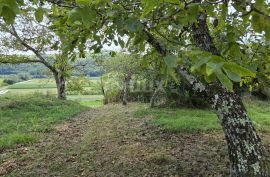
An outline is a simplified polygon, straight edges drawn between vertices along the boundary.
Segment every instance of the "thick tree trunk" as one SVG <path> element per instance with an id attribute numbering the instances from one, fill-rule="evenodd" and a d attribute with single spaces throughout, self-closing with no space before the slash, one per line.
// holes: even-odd
<path id="1" fill-rule="evenodd" d="M 230 93 L 224 90 L 220 84 L 214 83 L 206 86 L 183 68 L 178 68 L 177 71 L 189 85 L 189 88 L 203 97 L 211 100 L 210 102 L 221 122 L 227 142 L 231 169 L 231 177 L 268 177 L 269 173 L 268 164 L 266 164 L 264 154 L 263 147 L 260 139 L 251 121 L 248 116 L 245 108 L 240 98 L 234 93 Z M 210 52 L 215 55 L 220 55 L 211 38 L 206 21 L 206 15 L 202 14 L 198 17 L 198 23 L 192 25 L 193 38 L 196 46 L 202 50 Z M 167 51 L 151 33 L 145 30 L 145 35 L 148 37 L 147 40 L 161 55 L 166 55 Z"/>
<path id="2" fill-rule="evenodd" d="M 121 96 L 123 96 L 122 100 L 122 104 L 125 105 L 127 105 L 128 101 L 128 96 L 129 88 L 131 77 L 131 75 L 127 75 L 124 79 L 123 86 L 123 95 Z"/>
<path id="3" fill-rule="evenodd" d="M 223 128 L 227 143 L 230 162 L 231 174 L 232 177 L 267 177 L 267 167 L 265 163 L 263 154 L 264 154 L 262 146 L 261 141 L 251 121 L 248 116 L 245 108 L 243 105 L 241 100 L 237 94 L 224 91 L 224 92 L 214 95 L 212 99 L 212 107 L 214 108 Z"/>
<path id="4" fill-rule="evenodd" d="M 212 106 L 216 112 L 219 119 L 220 119 L 227 142 L 230 162 L 231 172 L 231 177 L 264 177 L 268 176 L 268 170 L 265 162 L 263 148 L 261 141 L 251 121 L 248 116 L 245 108 L 240 98 L 237 94 L 229 92 L 223 89 L 221 85 L 215 82 L 214 86 L 214 90 L 218 90 L 217 93 L 209 90 L 207 93 L 211 99 Z M 207 18 L 205 14 L 201 14 L 198 18 L 198 23 L 192 25 L 193 38 L 197 47 L 198 47 L 202 50 L 210 52 L 214 55 L 220 55 L 211 38 L 207 24 L 206 18 Z"/>
<path id="5" fill-rule="evenodd" d="M 66 80 L 65 76 L 62 76 L 64 75 L 58 72 L 56 73 L 54 73 L 55 80 L 57 88 L 57 91 L 58 99 L 66 100 L 66 85 L 65 87 Z"/>

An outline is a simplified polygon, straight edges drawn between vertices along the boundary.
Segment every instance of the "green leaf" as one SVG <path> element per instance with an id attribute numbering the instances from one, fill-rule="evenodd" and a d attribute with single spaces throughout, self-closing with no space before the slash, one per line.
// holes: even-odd
<path id="1" fill-rule="evenodd" d="M 85 27 L 89 28 L 92 22 L 91 20 L 96 17 L 95 13 L 92 12 L 94 12 L 90 7 L 86 6 L 84 7 L 79 9 L 79 12 L 81 16 L 83 23 L 85 26 Z"/>
<path id="2" fill-rule="evenodd" d="M 144 17 L 146 15 L 152 11 L 157 6 L 161 3 L 161 1 L 153 0 L 143 0 L 141 1 L 143 6 L 144 7 L 142 16 Z"/>
<path id="3" fill-rule="evenodd" d="M 258 9 L 263 9 L 265 6 L 265 0 L 256 0 L 255 3 L 255 7 Z"/>
<path id="4" fill-rule="evenodd" d="M 224 87 L 228 90 L 231 91 L 233 90 L 233 85 L 229 78 L 221 71 L 223 70 L 217 70 L 216 69 L 215 74 Z"/>
<path id="5" fill-rule="evenodd" d="M 137 32 L 142 30 L 143 29 L 143 25 L 136 19 L 132 18 L 130 18 L 125 21 L 125 22 L 127 30 L 129 30 L 131 32 Z"/>
<path id="6" fill-rule="evenodd" d="M 199 60 L 199 62 L 195 64 L 195 65 L 191 67 L 191 71 L 193 72 L 199 68 L 203 65 L 207 63 L 211 58 L 211 56 L 207 56 L 209 57 L 205 57 Z"/>
<path id="7" fill-rule="evenodd" d="M 35 12 L 35 19 L 39 22 L 41 22 L 43 19 L 43 15 L 44 13 L 42 8 L 40 6 Z"/>
<path id="8" fill-rule="evenodd" d="M 176 67 L 177 63 L 177 57 L 174 55 L 169 55 L 165 57 L 164 56 L 164 60 L 167 66 L 171 68 Z"/>
<path id="9" fill-rule="evenodd" d="M 206 82 L 210 83 L 215 81 L 216 79 L 216 75 L 214 73 L 208 76 L 206 75 L 205 74 L 204 78 L 206 81 Z"/>
<path id="10" fill-rule="evenodd" d="M 80 5 L 89 5 L 92 0 L 76 0 L 76 3 Z"/>
<path id="11" fill-rule="evenodd" d="M 219 70 L 224 64 L 224 62 L 217 63 L 211 62 L 210 62 L 206 64 L 206 74 L 209 76 L 215 72 L 213 71 Z"/>
<path id="12" fill-rule="evenodd" d="M 6 23 L 11 24 L 13 23 L 16 16 L 16 14 L 20 13 L 20 12 L 17 1 L 15 0 L 0 0 L 0 17 L 2 16 Z"/>
<path id="13" fill-rule="evenodd" d="M 76 21 L 80 21 L 81 20 L 81 16 L 79 12 L 79 8 L 75 8 L 71 10 L 68 15 L 68 23 L 71 24 L 75 23 Z"/>
<path id="14" fill-rule="evenodd" d="M 124 48 L 125 47 L 125 43 L 119 36 L 118 38 L 118 43 L 120 44 L 121 48 Z"/>
<path id="15" fill-rule="evenodd" d="M 259 32 L 259 33 L 263 31 L 265 26 L 265 24 L 264 17 L 261 15 L 257 13 L 253 13 L 252 15 L 252 19 L 251 20 L 252 26 L 255 32 Z"/>
<path id="16" fill-rule="evenodd" d="M 226 74 L 229 78 L 231 80 L 235 82 L 240 82 L 241 80 L 241 76 L 236 73 L 232 72 L 232 71 L 225 68 L 222 70 L 224 70 Z"/>
<path id="17" fill-rule="evenodd" d="M 268 18 L 267 18 L 265 26 L 265 36 L 266 40 L 270 40 L 270 19 Z"/>
<path id="18" fill-rule="evenodd" d="M 256 77 L 256 74 L 253 72 L 241 66 L 234 63 L 230 63 L 229 62 L 225 63 L 223 68 L 227 70 L 237 74 L 242 77 L 248 76 L 251 77 Z"/>

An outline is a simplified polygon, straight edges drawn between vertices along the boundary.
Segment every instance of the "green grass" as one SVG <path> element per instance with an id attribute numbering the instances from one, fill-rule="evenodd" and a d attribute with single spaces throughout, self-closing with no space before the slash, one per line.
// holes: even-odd
<path id="1" fill-rule="evenodd" d="M 0 79 L 0 87 L 4 85 L 3 80 L 5 79 L 1 78 Z"/>
<path id="2" fill-rule="evenodd" d="M 11 85 L 7 88 L 12 89 L 33 89 L 50 88 L 56 88 L 56 85 L 53 79 L 31 79 L 31 80 L 23 82 L 16 83 L 12 85 Z"/>
<path id="3" fill-rule="evenodd" d="M 200 132 L 207 132 L 212 131 L 221 130 L 221 127 L 219 121 L 216 116 L 215 113 L 209 110 L 189 109 L 184 108 L 180 109 L 172 109 L 168 108 L 154 109 L 147 108 L 145 107 L 135 112 L 135 117 L 145 117 L 150 116 L 153 118 L 152 123 L 157 126 L 159 126 L 168 131 L 173 132 L 193 133 Z M 248 112 L 256 127 L 260 131 L 270 131 L 270 102 L 268 101 L 249 100 L 245 102 Z"/>
<path id="4" fill-rule="evenodd" d="M 19 144 L 24 144 L 31 143 L 37 140 L 39 132 L 46 132 L 50 130 L 52 125 L 68 119 L 83 111 L 87 109 L 87 107 L 83 106 L 76 102 L 70 101 L 62 101 L 55 98 L 42 95 L 38 94 L 31 94 L 33 95 L 19 96 L 10 96 L 0 97 L 0 149 L 16 146 L 14 145 Z"/>
<path id="5" fill-rule="evenodd" d="M 16 95 L 20 94 L 21 95 L 28 94 L 32 93 L 39 92 L 43 94 L 56 95 L 57 89 L 56 91 L 56 86 L 55 82 L 53 78 L 47 78 L 43 79 L 32 79 L 28 81 L 16 83 L 12 85 L 7 86 L 6 89 L 8 89 L 10 91 L 6 94 L 11 95 Z M 84 86 L 84 94 L 95 95 L 100 95 L 101 93 L 99 85 L 99 81 L 98 78 L 88 78 L 86 79 L 90 81 L 88 82 L 86 82 Z M 73 94 L 68 92 L 68 88 L 67 87 L 67 93 L 69 94 Z M 0 79 L 0 87 L 1 85 L 1 77 Z"/>
<path id="6" fill-rule="evenodd" d="M 97 100 L 93 101 L 81 101 L 80 104 L 84 106 L 95 108 L 103 106 L 103 101 L 101 100 Z"/>

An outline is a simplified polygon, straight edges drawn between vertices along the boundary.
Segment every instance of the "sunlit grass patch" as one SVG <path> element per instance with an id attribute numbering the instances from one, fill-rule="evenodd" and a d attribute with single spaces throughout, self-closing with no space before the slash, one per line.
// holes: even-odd
<path id="1" fill-rule="evenodd" d="M 103 101 L 101 100 L 97 100 L 93 101 L 81 101 L 80 104 L 84 106 L 96 108 L 96 107 L 100 107 L 103 106 Z"/>

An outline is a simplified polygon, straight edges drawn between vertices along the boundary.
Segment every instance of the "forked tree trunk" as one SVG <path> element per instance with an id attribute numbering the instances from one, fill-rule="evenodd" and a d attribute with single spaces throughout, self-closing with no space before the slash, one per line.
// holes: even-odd
<path id="1" fill-rule="evenodd" d="M 66 79 L 64 75 L 58 72 L 56 73 L 54 73 L 55 80 L 57 88 L 57 93 L 58 99 L 66 100 L 66 88 L 65 83 L 66 85 Z"/>
<path id="2" fill-rule="evenodd" d="M 131 75 L 127 75 L 124 79 L 123 86 L 123 95 L 121 96 L 123 96 L 122 100 L 122 104 L 125 105 L 127 105 L 128 101 L 129 86 L 130 85 Z"/>

